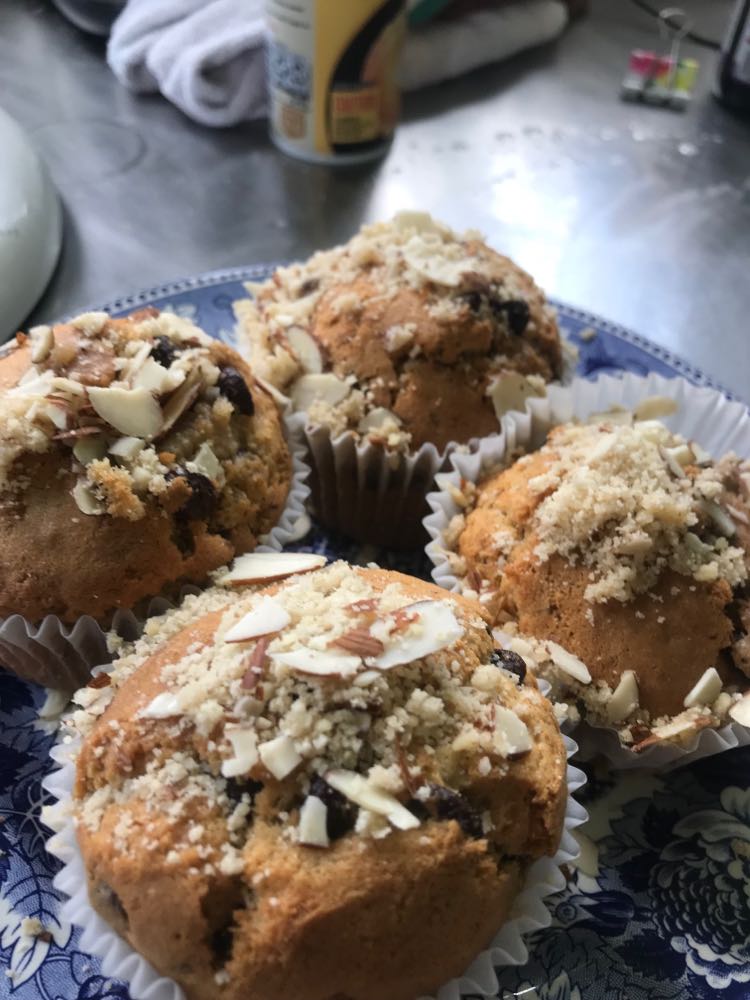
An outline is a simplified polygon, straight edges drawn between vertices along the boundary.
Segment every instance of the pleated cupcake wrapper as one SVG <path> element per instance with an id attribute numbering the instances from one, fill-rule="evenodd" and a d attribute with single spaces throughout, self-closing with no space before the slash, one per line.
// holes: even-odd
<path id="1" fill-rule="evenodd" d="M 44 823 L 55 832 L 47 841 L 47 851 L 64 863 L 53 885 L 68 898 L 62 903 L 60 915 L 63 920 L 82 929 L 79 948 L 101 960 L 102 971 L 106 976 L 127 981 L 133 1000 L 185 1000 L 184 994 L 174 981 L 161 975 L 103 920 L 89 902 L 85 867 L 78 847 L 71 810 L 77 742 L 59 744 L 51 750 L 51 756 L 61 767 L 44 778 L 43 786 L 58 802 L 45 810 Z M 580 852 L 573 831 L 588 819 L 585 809 L 572 797 L 585 783 L 585 774 L 568 762 L 567 771 L 568 797 L 561 841 L 555 857 L 536 860 L 527 873 L 523 889 L 515 900 L 510 916 L 489 947 L 476 958 L 463 976 L 444 985 L 431 1000 L 458 1000 L 463 993 L 493 998 L 498 991 L 498 981 L 494 969 L 509 965 L 521 965 L 529 959 L 523 936 L 550 925 L 551 915 L 545 901 L 547 897 L 562 890 L 566 883 L 560 867 L 575 862 Z M 577 750 L 576 743 L 563 736 L 568 761 Z"/>
<path id="2" fill-rule="evenodd" d="M 743 458 L 750 457 L 750 414 L 745 404 L 730 400 L 713 389 L 695 386 L 680 377 L 668 378 L 653 373 L 645 377 L 629 374 L 619 377 L 604 374 L 594 381 L 578 378 L 567 387 L 548 385 L 547 397 L 528 400 L 524 413 L 515 411 L 504 416 L 499 434 L 482 440 L 472 454 L 452 454 L 449 463 L 452 469 L 438 477 L 438 491 L 429 494 L 427 499 L 432 512 L 423 522 L 431 540 L 425 551 L 433 563 L 432 577 L 439 585 L 457 593 L 462 588 L 451 566 L 443 538 L 451 519 L 462 512 L 451 491 L 459 489 L 462 479 L 475 483 L 496 469 L 508 465 L 515 450 L 530 451 L 542 445 L 551 427 L 575 418 L 582 419 L 618 406 L 630 410 L 645 399 L 656 396 L 666 397 L 678 403 L 674 414 L 660 418 L 670 429 L 699 444 L 716 458 L 733 451 Z M 616 768 L 638 768 L 666 769 L 750 743 L 750 729 L 731 720 L 719 729 L 702 729 L 682 745 L 671 743 L 653 744 L 638 754 L 622 744 L 614 728 L 603 725 L 583 724 L 575 732 L 584 753 L 602 753 Z"/>
<path id="3" fill-rule="evenodd" d="M 82 616 L 71 626 L 63 624 L 57 616 L 47 615 L 40 624 L 31 623 L 19 614 L 0 620 L 0 664 L 24 680 L 47 687 L 71 693 L 88 682 L 92 668 L 108 659 L 105 631 L 91 616 Z M 305 447 L 287 427 L 287 436 L 293 462 L 292 479 L 285 507 L 276 526 L 260 539 L 256 551 L 278 551 L 303 535 L 310 526 L 304 509 L 310 491 L 307 482 L 309 470 L 305 460 Z M 154 598 L 144 613 L 122 610 L 114 613 L 113 627 L 129 638 L 139 633 L 144 618 L 162 612 L 173 604 L 162 598 Z M 181 592 L 180 599 L 185 592 L 197 592 L 195 587 L 187 587 Z"/>
<path id="4" fill-rule="evenodd" d="M 304 442 L 311 469 L 311 509 L 324 528 L 364 543 L 402 550 L 423 547 L 426 541 L 424 519 L 428 512 L 426 497 L 433 486 L 436 474 L 449 468 L 449 456 L 454 453 L 464 453 L 477 449 L 480 439 L 474 438 L 465 443 L 451 442 L 441 450 L 431 443 L 425 443 L 412 453 L 406 454 L 391 451 L 366 439 L 359 441 L 350 430 L 334 437 L 328 427 L 308 423 L 306 414 L 288 409 L 287 419 L 299 439 Z M 564 341 L 564 367 L 562 382 L 566 384 L 571 381 L 577 360 L 576 348 Z"/>
<path id="5" fill-rule="evenodd" d="M 446 451 L 440 452 L 433 444 L 425 444 L 412 454 L 397 453 L 366 440 L 359 442 L 351 431 L 332 438 L 330 429 L 322 425 L 308 425 L 304 414 L 296 414 L 290 418 L 297 437 L 304 444 L 311 469 L 311 507 L 318 520 L 328 529 L 365 543 L 399 549 L 421 548 L 425 541 L 423 519 L 427 511 L 426 496 L 433 483 L 435 474 L 446 465 Z"/>

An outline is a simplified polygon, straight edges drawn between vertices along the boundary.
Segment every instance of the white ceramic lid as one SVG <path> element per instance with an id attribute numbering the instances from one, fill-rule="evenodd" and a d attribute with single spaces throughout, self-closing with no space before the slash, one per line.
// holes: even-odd
<path id="1" fill-rule="evenodd" d="M 45 167 L 18 123 L 0 108 L 0 246 L 0 343 L 13 335 L 39 299 L 53 271 L 59 254 L 62 237 L 62 215 L 59 200 Z"/>

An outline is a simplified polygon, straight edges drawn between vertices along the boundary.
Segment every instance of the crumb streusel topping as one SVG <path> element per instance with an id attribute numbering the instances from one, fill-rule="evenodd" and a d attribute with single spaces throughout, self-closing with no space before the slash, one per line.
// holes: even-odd
<path id="1" fill-rule="evenodd" d="M 115 776 L 89 775 L 77 808 L 79 822 L 95 828 L 108 802 L 139 802 L 162 811 L 161 789 L 174 787 L 168 808 L 183 825 L 195 796 L 224 812 L 231 836 L 222 864 L 228 870 L 241 864 L 239 853 L 261 791 L 273 792 L 274 808 L 289 840 L 326 847 L 342 825 L 364 836 L 384 837 L 392 829 L 412 829 L 428 814 L 450 815 L 478 837 L 492 821 L 462 798 L 461 786 L 480 775 L 502 777 L 512 760 L 529 752 L 535 741 L 534 710 L 542 699 L 535 686 L 522 683 L 526 668 L 518 654 L 495 652 L 483 619 L 453 598 L 415 601 L 398 580 L 374 587 L 368 572 L 337 563 L 260 592 L 245 593 L 233 599 L 217 586 L 162 618 L 147 621 L 143 638 L 123 650 L 110 676 L 78 692 L 71 726 L 86 739 L 121 687 L 166 643 L 205 613 L 217 614 L 213 641 L 196 643 L 175 661 L 161 659 L 159 692 L 139 709 L 136 718 L 146 749 L 136 774 L 123 769 Z M 123 735 L 114 719 L 110 733 L 92 750 L 95 760 L 118 754 Z M 128 850 L 128 828 L 124 820 L 116 849 Z M 202 834 L 188 823 L 185 835 L 194 845 Z"/>
<path id="2" fill-rule="evenodd" d="M 593 416 L 588 423 L 556 426 L 543 446 L 476 483 L 446 484 L 458 508 L 443 534 L 445 554 L 465 593 L 493 610 L 505 645 L 529 659 L 533 670 L 552 685 L 550 696 L 564 715 L 576 722 L 580 708 L 594 724 L 615 726 L 623 743 L 643 748 L 661 740 L 685 742 L 699 729 L 733 720 L 750 725 L 750 699 L 743 694 L 742 674 L 750 675 L 750 603 L 747 599 L 750 559 L 750 464 L 730 454 L 715 462 L 700 446 L 670 431 L 662 422 L 621 411 Z M 669 628 L 685 634 L 664 604 L 714 586 L 723 595 L 717 612 L 722 629 L 727 621 L 726 648 L 717 640 L 716 663 L 711 656 L 679 693 L 680 711 L 667 716 L 643 707 L 638 673 L 628 667 L 627 641 L 622 650 L 623 671 L 608 682 L 596 674 L 611 654 L 596 644 L 596 623 L 609 606 L 634 607 L 632 627 L 635 636 L 647 628 L 664 631 L 666 647 L 654 647 L 658 662 L 669 656 Z M 586 571 L 580 586 L 585 609 L 584 633 L 577 634 L 587 663 L 550 640 L 518 635 L 514 583 L 524 567 L 542 567 L 553 558 Z M 479 523 L 485 524 L 480 555 L 469 557 L 466 539 Z M 556 632 L 555 608 L 540 626 Z M 558 595 L 564 595 L 571 581 L 561 578 Z M 725 662 L 738 670 L 727 674 Z"/>
<path id="3" fill-rule="evenodd" d="M 511 525 L 494 536 L 498 568 L 524 537 L 534 537 L 533 556 L 543 563 L 557 553 L 573 564 L 580 563 L 590 569 L 590 581 L 585 593 L 587 602 L 628 601 L 649 590 L 667 568 L 700 582 L 726 580 L 733 589 L 748 581 L 747 555 L 743 547 L 735 544 L 736 520 L 746 524 L 747 513 L 727 503 L 725 495 L 730 482 L 750 496 L 750 463 L 729 455 L 714 463 L 705 451 L 656 420 L 609 420 L 606 415 L 584 424 L 571 423 L 555 428 L 539 451 L 518 458 L 518 469 L 540 460 L 544 470 L 529 481 L 530 490 L 539 500 L 524 526 Z M 466 496 L 453 488 L 459 506 L 467 513 L 477 504 L 481 487 L 466 483 Z M 446 547 L 452 550 L 465 525 L 465 512 L 454 517 L 445 536 Z M 458 576 L 466 573 L 460 555 L 449 555 Z M 468 591 L 477 589 L 469 579 Z"/>
<path id="4" fill-rule="evenodd" d="M 334 435 L 349 431 L 396 451 L 409 451 L 411 435 L 393 409 L 393 401 L 408 383 L 408 366 L 418 358 L 454 366 L 457 378 L 474 378 L 476 359 L 483 359 L 482 383 L 498 414 L 518 406 L 528 395 L 543 395 L 545 378 L 532 370 L 521 372 L 503 349 L 504 338 L 533 338 L 540 316 L 552 323 L 553 314 L 527 276 L 512 266 L 499 266 L 500 259 L 475 231 L 459 235 L 422 212 L 402 212 L 390 222 L 367 225 L 345 245 L 316 253 L 307 261 L 278 269 L 268 281 L 247 286 L 254 298 L 235 303 L 241 339 L 258 374 L 291 399 L 292 408 L 306 413 L 310 423 L 326 425 Z M 317 318 L 325 311 L 328 322 L 350 315 L 355 326 L 367 300 L 367 308 L 392 302 L 406 291 L 422 296 L 427 325 L 395 319 L 379 332 L 385 353 L 368 377 L 354 375 L 349 365 L 341 365 L 313 333 Z M 473 334 L 457 333 L 459 323 L 476 320 Z"/>
<path id="5" fill-rule="evenodd" d="M 724 578 L 734 588 L 748 579 L 745 550 L 731 543 L 735 530 L 731 515 L 721 504 L 727 473 L 735 460 L 729 455 L 717 466 L 682 437 L 669 431 L 662 423 L 650 420 L 618 425 L 601 424 L 566 425 L 555 430 L 542 450 L 551 460 L 545 472 L 530 481 L 532 491 L 542 497 L 529 526 L 539 537 L 534 553 L 542 561 L 557 553 L 574 562 L 580 559 L 592 572 L 592 581 L 585 594 L 588 601 L 627 600 L 650 589 L 665 568 L 703 582 Z"/>

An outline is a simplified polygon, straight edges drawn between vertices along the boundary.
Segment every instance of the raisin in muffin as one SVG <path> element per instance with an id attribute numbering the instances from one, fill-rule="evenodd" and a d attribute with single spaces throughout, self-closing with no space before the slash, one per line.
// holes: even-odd
<path id="1" fill-rule="evenodd" d="M 552 710 L 518 655 L 497 653 L 478 605 L 401 574 L 338 563 L 251 593 L 207 592 L 167 616 L 118 660 L 114 672 L 78 693 L 73 725 L 82 735 L 74 799 L 77 832 L 93 905 L 159 972 L 176 980 L 191 1000 L 271 1000 L 332 998 L 413 1000 L 460 972 L 489 943 L 507 916 L 532 862 L 558 848 L 567 798 L 565 751 Z"/>
<path id="2" fill-rule="evenodd" d="M 737 705 L 750 675 L 748 568 L 750 564 L 750 466 L 730 455 L 715 463 L 700 447 L 683 439 L 655 420 L 638 421 L 620 414 L 584 425 L 566 424 L 552 430 L 545 445 L 480 483 L 469 499 L 468 511 L 453 526 L 456 571 L 463 575 L 463 591 L 477 594 L 503 630 L 509 646 L 536 659 L 538 671 L 553 684 L 552 696 L 596 723 L 617 725 L 623 743 L 641 748 L 664 739 L 687 742 L 697 729 L 746 715 Z M 530 649 L 528 635 L 545 642 Z"/>
<path id="3" fill-rule="evenodd" d="M 131 606 L 171 584 L 205 581 L 209 572 L 252 548 L 275 524 L 285 503 L 291 480 L 291 461 L 275 402 L 255 382 L 245 362 L 230 348 L 205 336 L 193 323 L 149 308 L 124 319 L 113 319 L 104 313 L 90 313 L 54 327 L 37 327 L 0 357 L 0 617 L 18 613 L 35 623 L 50 613 L 69 623 L 86 613 L 101 621 L 112 609 Z"/>
<path id="4" fill-rule="evenodd" d="M 331 439 L 347 432 L 353 443 L 371 443 L 387 455 L 386 468 L 399 468 L 402 480 L 408 465 L 404 459 L 431 445 L 433 455 L 442 454 L 449 445 L 498 432 L 501 413 L 521 406 L 526 395 L 543 394 L 545 382 L 560 377 L 562 349 L 554 316 L 531 277 L 472 233 L 460 236 L 422 213 L 402 213 L 391 222 L 366 226 L 346 245 L 313 255 L 307 262 L 280 269 L 266 283 L 252 287 L 253 299 L 234 303 L 239 322 L 239 343 L 247 352 L 257 373 L 290 398 L 293 409 L 303 414 L 308 428 L 325 429 Z M 350 526 L 352 499 L 337 502 L 336 489 L 325 485 L 330 473 L 324 453 L 315 465 L 320 485 L 313 485 L 313 499 L 322 520 L 369 541 L 374 530 L 383 530 L 366 507 L 357 526 Z M 337 488 L 352 482 L 360 492 L 367 488 L 366 476 L 339 460 L 334 471 Z M 425 512 L 421 502 L 411 514 L 411 533 Z"/>

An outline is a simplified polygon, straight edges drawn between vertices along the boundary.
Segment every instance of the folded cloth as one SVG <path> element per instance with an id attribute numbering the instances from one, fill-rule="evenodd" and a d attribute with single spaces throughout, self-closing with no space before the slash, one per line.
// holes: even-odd
<path id="1" fill-rule="evenodd" d="M 160 92 L 187 115 L 201 124 L 221 127 L 264 116 L 266 110 L 263 0 L 130 0 L 112 27 L 107 52 L 108 64 L 122 84 L 138 93 Z"/>
<path id="2" fill-rule="evenodd" d="M 266 109 L 263 0 L 129 0 L 113 26 L 106 55 L 112 71 L 125 86 L 138 93 L 160 92 L 192 119 L 204 125 L 220 127 L 264 116 Z M 437 22 L 408 35 L 401 62 L 401 82 L 405 90 L 416 89 L 466 72 L 556 37 L 567 23 L 567 9 L 563 0 L 527 0 L 476 11 L 462 18 Z"/>

